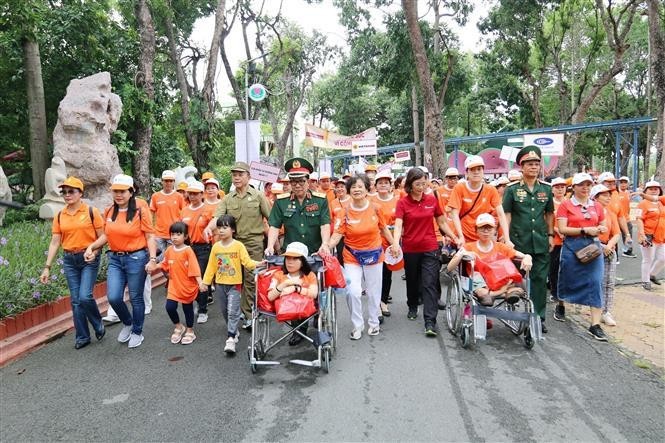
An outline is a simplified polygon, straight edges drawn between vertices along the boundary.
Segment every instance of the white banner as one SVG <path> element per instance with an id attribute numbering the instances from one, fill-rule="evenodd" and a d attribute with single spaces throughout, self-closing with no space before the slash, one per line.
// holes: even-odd
<path id="1" fill-rule="evenodd" d="M 408 161 L 411 159 L 410 155 L 410 151 L 406 150 L 408 151 L 401 151 L 395 152 L 393 156 L 395 162 L 401 162 Z"/>
<path id="2" fill-rule="evenodd" d="M 256 161 L 252 161 L 250 165 L 250 172 L 251 178 L 261 181 L 269 183 L 277 182 L 279 175 L 280 167 L 271 164 L 263 163 Z"/>
<path id="3" fill-rule="evenodd" d="M 237 120 L 235 123 L 235 161 L 242 161 L 248 163 L 260 160 L 260 121 L 256 120 L 250 120 L 247 125 L 247 120 Z"/>
<path id="4" fill-rule="evenodd" d="M 502 148 L 500 155 L 500 159 L 506 160 L 508 161 L 515 162 L 517 155 L 519 152 L 521 148 L 518 148 L 504 145 Z"/>
<path id="5" fill-rule="evenodd" d="M 332 177 L 333 173 L 332 160 L 328 159 L 322 159 L 320 160 L 319 161 L 319 174 L 326 172 L 330 174 Z"/>
<path id="6" fill-rule="evenodd" d="M 353 150 L 354 144 L 357 144 L 359 149 L 365 149 L 369 150 L 372 145 L 374 146 L 374 151 L 376 151 L 376 145 L 377 133 L 375 128 L 370 128 L 358 134 L 350 136 L 346 136 L 309 124 L 305 124 L 305 143 L 310 146 L 315 146 L 328 149 L 345 150 Z M 371 154 L 352 154 L 355 155 L 376 155 L 376 153 Z"/>
<path id="7" fill-rule="evenodd" d="M 541 150 L 543 156 L 564 156 L 564 133 L 556 134 L 524 134 L 524 146 L 533 145 L 538 146 Z"/>

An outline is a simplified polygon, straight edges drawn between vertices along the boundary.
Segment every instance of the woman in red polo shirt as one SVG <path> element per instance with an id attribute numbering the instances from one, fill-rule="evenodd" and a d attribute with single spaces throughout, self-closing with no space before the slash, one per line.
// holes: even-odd
<path id="1" fill-rule="evenodd" d="M 60 247 L 64 249 L 63 262 L 63 268 L 69 289 L 75 330 L 75 349 L 80 349 L 91 343 L 88 321 L 92 325 L 97 339 L 101 340 L 105 334 L 105 330 L 97 304 L 93 297 L 92 292 L 97 277 L 100 260 L 98 255 L 91 261 L 84 261 L 84 254 L 86 247 L 103 234 L 103 220 L 98 210 L 85 204 L 82 200 L 84 188 L 83 184 L 77 177 L 68 177 L 60 187 L 66 206 L 53 220 L 52 231 L 52 237 L 49 247 L 45 267 L 40 277 L 40 281 L 46 285 L 49 281 L 50 267 Z"/>
<path id="2" fill-rule="evenodd" d="M 129 348 L 139 347 L 144 339 L 142 332 L 145 313 L 144 286 L 148 272 L 156 268 L 156 247 L 150 212 L 146 202 L 139 204 L 135 196 L 133 178 L 119 173 L 113 180 L 111 188 L 114 203 L 104 211 L 105 226 L 103 235 L 86 248 L 85 260 L 93 260 L 97 254 L 96 250 L 108 242 L 109 246 L 108 256 L 109 262 L 107 279 L 108 301 L 124 325 L 117 338 L 120 343 L 128 343 Z M 123 296 L 125 287 L 127 287 L 132 308 L 131 314 L 124 301 Z"/>
<path id="3" fill-rule="evenodd" d="M 593 182 L 591 176 L 585 173 L 577 173 L 573 178 L 573 196 L 568 200 L 563 201 L 559 207 L 556 214 L 559 233 L 564 236 L 563 246 L 561 252 L 558 283 L 558 291 L 557 298 L 566 302 L 589 306 L 591 311 L 591 325 L 588 331 L 596 340 L 607 341 L 607 337 L 600 325 L 603 302 L 603 291 L 602 287 L 604 262 L 602 254 L 592 261 L 584 264 L 577 259 L 575 252 L 593 243 L 601 248 L 598 235 L 608 231 L 604 221 L 604 211 L 601 205 L 590 199 L 590 191 Z"/>
<path id="4" fill-rule="evenodd" d="M 405 182 L 406 195 L 397 202 L 395 217 L 394 238 L 390 251 L 396 257 L 403 248 L 407 291 L 408 318 L 414 321 L 417 317 L 419 300 L 422 296 L 426 336 L 437 336 L 436 318 L 438 311 L 438 291 L 437 286 L 440 264 L 439 260 L 440 250 L 431 221 L 435 218 L 440 229 L 448 236 L 456 239 L 462 244 L 463 238 L 457 238 L 447 225 L 441 209 L 435 196 L 424 192 L 427 185 L 427 176 L 420 168 L 413 168 L 408 171 Z M 421 286 L 423 294 L 419 294 Z"/>

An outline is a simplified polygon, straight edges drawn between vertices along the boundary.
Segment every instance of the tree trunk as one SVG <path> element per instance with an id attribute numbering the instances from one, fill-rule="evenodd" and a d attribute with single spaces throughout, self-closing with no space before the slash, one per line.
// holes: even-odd
<path id="1" fill-rule="evenodd" d="M 33 199 L 37 201 L 43 197 L 45 192 L 45 173 L 49 165 L 49 158 L 44 93 L 39 46 L 36 41 L 25 39 L 22 44 L 23 48 L 23 59 L 26 78 L 30 140 L 30 154 L 33 185 Z"/>
<path id="2" fill-rule="evenodd" d="M 411 94 L 412 117 L 413 123 L 414 149 L 415 153 L 415 165 L 418 166 L 422 165 L 421 151 L 420 142 L 420 135 L 419 112 L 418 93 L 416 84 L 414 82 L 412 83 Z"/>
<path id="3" fill-rule="evenodd" d="M 140 39 L 139 70 L 137 77 L 137 86 L 143 89 L 148 105 L 154 101 L 154 84 L 153 67 L 155 56 L 155 33 L 151 13 L 146 0 L 138 0 L 135 5 L 135 11 Z M 152 130 L 152 115 L 137 118 L 136 137 L 136 146 L 137 152 L 133 159 L 134 173 L 134 179 L 140 193 L 146 196 L 150 194 L 150 163 Z"/>
<path id="4" fill-rule="evenodd" d="M 418 22 L 417 7 L 417 2 L 409 0 L 401 0 L 406 20 L 413 53 L 424 103 L 425 124 L 424 131 L 424 141 L 431 151 L 433 164 L 432 173 L 436 176 L 443 176 L 445 169 L 445 152 L 441 114 L 437 101 L 428 60 L 423 39 Z"/>
<path id="5" fill-rule="evenodd" d="M 186 138 L 190 152 L 196 151 L 198 141 L 191 127 L 189 87 L 187 82 L 186 75 L 182 66 L 180 55 L 177 49 L 177 44 L 172 20 L 170 15 L 166 12 L 165 19 L 165 28 L 167 36 L 169 51 L 169 56 L 176 72 L 176 77 L 180 93 L 180 101 L 183 124 Z"/>
<path id="6" fill-rule="evenodd" d="M 662 154 L 665 149 L 665 36 L 663 30 L 665 24 L 661 21 L 659 13 L 659 0 L 647 0 L 649 24 L 649 34 L 651 50 L 651 70 L 652 80 L 656 94 L 656 114 L 658 121 L 655 139 L 656 152 L 660 155 L 660 159 L 657 158 L 656 178 L 662 182 L 665 178 L 665 158 Z M 647 156 L 649 153 L 650 139 L 647 142 Z"/>

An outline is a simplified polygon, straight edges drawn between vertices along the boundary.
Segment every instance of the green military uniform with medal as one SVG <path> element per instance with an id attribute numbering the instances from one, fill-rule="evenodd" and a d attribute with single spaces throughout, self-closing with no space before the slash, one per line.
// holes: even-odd
<path id="1" fill-rule="evenodd" d="M 503 210 L 511 215 L 509 230 L 509 235 L 517 250 L 523 253 L 531 255 L 533 259 L 533 266 L 530 272 L 531 287 L 530 296 L 533 302 L 536 313 L 543 319 L 545 318 L 546 304 L 546 287 L 550 261 L 549 250 L 549 228 L 544 215 L 554 212 L 553 195 L 549 183 L 537 179 L 532 189 L 522 180 L 510 183 L 506 188 L 503 198 Z M 541 150 L 535 146 L 526 146 L 519 151 L 515 162 L 521 165 L 524 161 L 535 160 L 541 161 Z"/>
<path id="2" fill-rule="evenodd" d="M 284 226 L 284 247 L 290 243 L 297 241 L 305 244 L 311 253 L 318 251 L 322 244 L 321 231 L 321 226 L 330 224 L 330 216 L 328 204 L 325 194 L 316 192 L 307 191 L 301 204 L 293 191 L 278 195 L 271 212 L 268 222 L 271 227 L 278 228 Z M 306 179 L 313 170 L 313 166 L 304 158 L 292 158 L 285 163 L 285 169 L 288 173 L 288 177 L 293 180 Z"/>

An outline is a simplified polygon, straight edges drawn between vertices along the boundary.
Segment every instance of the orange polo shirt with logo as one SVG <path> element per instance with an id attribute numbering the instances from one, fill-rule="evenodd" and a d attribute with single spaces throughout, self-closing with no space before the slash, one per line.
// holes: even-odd
<path id="1" fill-rule="evenodd" d="M 203 232 L 214 215 L 210 211 L 210 207 L 204 203 L 196 209 L 192 209 L 190 204 L 181 210 L 181 219 L 188 227 L 188 235 L 191 244 L 202 243 L 208 243 L 205 239 Z"/>
<path id="2" fill-rule="evenodd" d="M 621 197 L 617 191 L 611 193 L 610 203 L 607 208 L 608 209 L 618 217 L 616 218 L 624 217 L 628 217 L 629 212 L 625 212 L 624 207 L 621 201 Z"/>
<path id="3" fill-rule="evenodd" d="M 169 229 L 172 224 L 179 220 L 181 211 L 185 204 L 183 196 L 174 190 L 169 194 L 160 191 L 152 195 L 149 206 L 151 211 L 155 214 L 155 235 L 160 238 L 170 238 Z"/>
<path id="4" fill-rule="evenodd" d="M 599 233 L 598 237 L 602 244 L 607 244 L 611 238 L 620 233 L 620 229 L 618 219 L 615 213 L 608 209 L 609 208 L 604 208 L 605 221 L 604 222 L 607 229 L 605 233 Z"/>
<path id="5" fill-rule="evenodd" d="M 113 210 L 113 205 L 105 210 L 105 224 L 104 231 L 106 235 L 110 250 L 116 252 L 129 252 L 147 248 L 147 242 L 145 234 L 151 234 L 154 232 L 150 218 L 149 211 L 145 202 L 142 205 L 137 198 L 137 208 L 133 218 L 130 222 L 127 222 L 127 210 L 119 210 L 115 220 L 112 220 Z"/>
<path id="6" fill-rule="evenodd" d="M 362 251 L 372 250 L 382 247 L 382 236 L 380 231 L 386 226 L 384 218 L 379 211 L 378 208 L 369 201 L 366 208 L 361 210 L 356 210 L 349 204 L 334 231 L 344 236 L 344 241 L 345 247 L 343 251 L 344 263 L 359 263 L 347 248 Z M 383 263 L 383 250 L 377 262 L 378 263 Z"/>
<path id="7" fill-rule="evenodd" d="M 464 237 L 468 241 L 474 241 L 479 239 L 476 230 L 475 221 L 478 216 L 483 213 L 492 213 L 497 206 L 501 205 L 501 200 L 498 191 L 494 187 L 484 184 L 480 190 L 474 192 L 469 189 L 468 183 L 464 182 L 456 185 L 451 194 L 446 208 L 457 209 L 460 217 L 466 213 L 466 215 L 460 220 Z M 476 198 L 478 199 L 474 205 Z"/>
<path id="8" fill-rule="evenodd" d="M 387 226 L 392 230 L 394 228 L 396 208 L 399 197 L 398 193 L 393 193 L 388 200 L 382 200 L 378 195 L 371 200 L 383 218 Z M 382 240 L 382 245 L 385 249 L 391 245 L 385 237 L 381 236 Z"/>
<path id="9" fill-rule="evenodd" d="M 92 221 L 90 217 L 89 206 L 82 202 L 78 209 L 71 215 L 65 207 L 53 220 L 52 225 L 52 233 L 61 236 L 61 242 L 62 248 L 66 251 L 78 251 L 83 250 L 97 239 L 96 230 L 104 228 L 104 222 L 98 209 L 94 207 L 92 208 L 93 214 Z"/>
<path id="10" fill-rule="evenodd" d="M 642 219 L 644 226 L 644 233 L 653 235 L 654 237 L 653 241 L 656 243 L 665 243 L 665 206 L 663 203 L 661 198 L 658 202 L 654 202 L 643 200 L 638 204 L 637 218 Z"/>
<path id="11" fill-rule="evenodd" d="M 180 303 L 191 303 L 197 298 L 199 290 L 196 277 L 201 277 L 201 272 L 196 255 L 190 246 L 185 246 L 180 249 L 176 249 L 172 244 L 166 250 L 164 254 L 164 259 L 161 264 L 162 271 L 169 273 L 169 281 L 168 286 L 167 299 L 173 300 Z"/>

